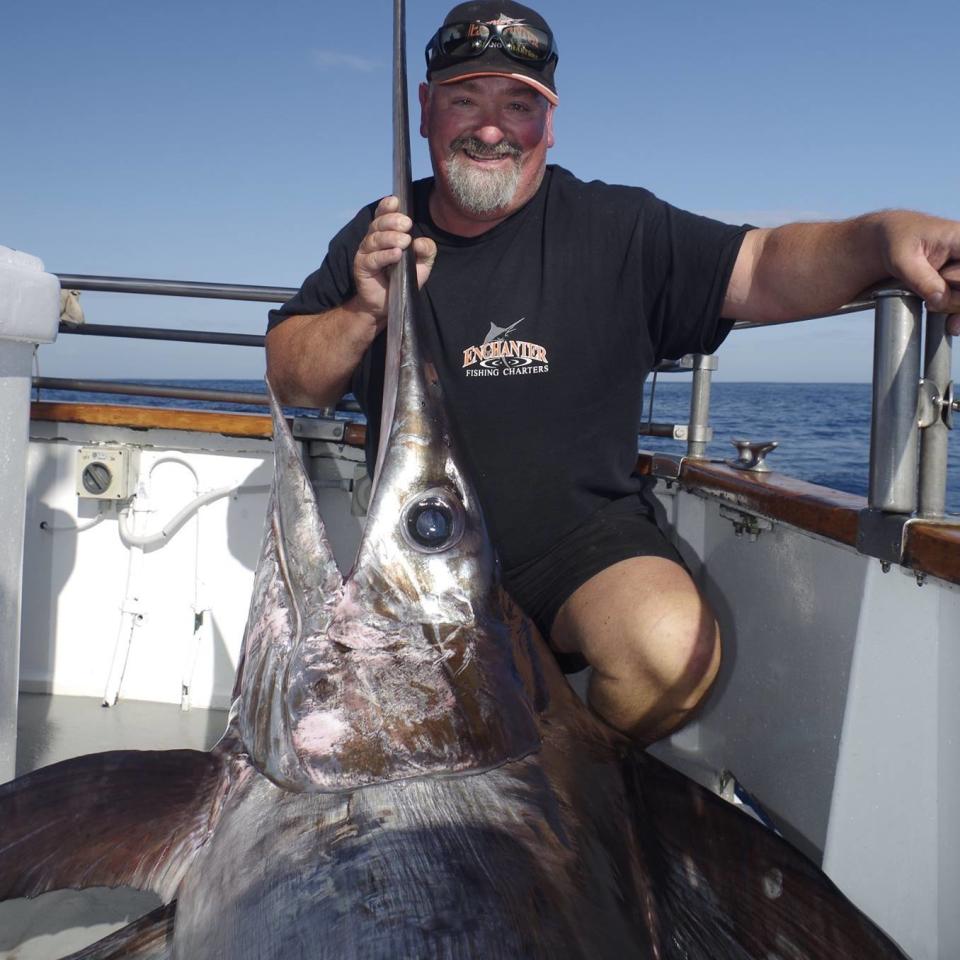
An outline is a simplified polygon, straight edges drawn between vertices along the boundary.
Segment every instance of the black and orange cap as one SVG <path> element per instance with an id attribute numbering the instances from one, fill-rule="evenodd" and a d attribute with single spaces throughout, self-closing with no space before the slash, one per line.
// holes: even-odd
<path id="1" fill-rule="evenodd" d="M 434 83 L 445 84 L 483 76 L 503 76 L 518 80 L 532 87 L 556 106 L 558 99 L 554 77 L 558 56 L 552 32 L 544 18 L 535 10 L 510 0 L 478 0 L 457 5 L 447 15 L 440 29 L 427 46 L 427 80 Z M 545 59 L 526 62 L 507 54 L 499 42 L 492 40 L 478 56 L 460 57 L 445 56 L 440 50 L 438 41 L 443 28 L 460 23 L 478 23 L 493 26 L 528 25 L 549 36 L 550 50 Z"/>

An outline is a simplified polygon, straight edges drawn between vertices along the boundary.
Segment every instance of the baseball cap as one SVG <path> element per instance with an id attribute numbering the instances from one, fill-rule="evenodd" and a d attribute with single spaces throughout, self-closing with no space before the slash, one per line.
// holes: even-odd
<path id="1" fill-rule="evenodd" d="M 439 84 L 452 83 L 475 77 L 500 76 L 513 78 L 531 86 L 554 104 L 559 103 L 553 75 L 559 56 L 552 32 L 544 18 L 533 9 L 509 0 L 476 0 L 457 5 L 449 12 L 440 28 L 426 46 L 427 80 Z"/>

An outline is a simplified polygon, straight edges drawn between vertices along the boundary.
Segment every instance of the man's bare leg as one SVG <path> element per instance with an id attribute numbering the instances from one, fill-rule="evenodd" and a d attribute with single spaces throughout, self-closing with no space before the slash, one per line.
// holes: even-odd
<path id="1" fill-rule="evenodd" d="M 652 742 L 680 727 L 709 690 L 720 666 L 720 640 L 715 618 L 686 571 L 676 563 L 656 556 L 626 559 L 600 572 L 576 590 L 561 607 L 553 623 L 551 642 L 560 652 L 580 652 L 594 668 L 587 698 L 592 708 L 609 724 L 641 742 Z"/>

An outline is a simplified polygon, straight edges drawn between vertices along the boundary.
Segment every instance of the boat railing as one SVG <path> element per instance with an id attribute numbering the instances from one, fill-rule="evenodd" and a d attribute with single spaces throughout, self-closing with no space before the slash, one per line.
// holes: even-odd
<path id="1" fill-rule="evenodd" d="M 863 553 L 880 558 L 884 564 L 901 563 L 906 526 L 916 520 L 957 524 L 946 518 L 948 435 L 960 406 L 951 377 L 952 337 L 946 332 L 946 314 L 926 312 L 925 326 L 923 300 L 911 291 L 897 286 L 880 286 L 828 316 L 874 309 L 874 337 L 868 506 L 860 515 L 856 547 Z M 693 373 L 689 420 L 686 425 L 662 424 L 650 421 L 641 427 L 641 434 L 687 440 L 686 459 L 706 460 L 706 443 L 713 438 L 708 422 L 711 375 L 717 364 L 714 357 L 692 356 L 664 368 L 671 372 L 689 370 Z M 753 446 L 741 442 L 742 461 L 731 464 L 746 469 L 765 469 Z M 737 329 L 759 325 L 737 323 Z"/>
<path id="2" fill-rule="evenodd" d="M 927 313 L 925 338 L 921 338 L 922 300 L 911 291 L 893 286 L 879 286 L 834 311 L 802 320 L 874 310 L 875 320 L 868 510 L 864 511 L 858 545 L 864 553 L 898 560 L 903 526 L 913 518 L 940 519 L 945 517 L 948 433 L 959 406 L 951 379 L 951 337 L 947 334 L 944 314 Z M 118 277 L 58 274 L 62 289 L 277 303 L 285 302 L 296 292 L 295 288 Z M 664 436 L 685 441 L 687 459 L 707 459 L 707 446 L 712 437 L 709 421 L 710 388 L 717 357 L 694 355 L 659 365 L 659 372 L 687 371 L 693 373 L 688 424 L 643 423 L 641 435 Z M 148 327 L 63 323 L 61 333 L 254 346 L 262 346 L 265 338 L 260 335 Z M 57 381 L 47 377 L 36 384 L 55 388 L 258 404 L 265 403 L 263 396 L 205 389 L 94 381 Z M 745 456 L 744 468 L 757 468 L 757 456 Z M 735 329 L 772 325 L 763 323 L 736 323 Z M 921 341 L 925 339 L 926 349 L 921 377 Z"/>
<path id="3" fill-rule="evenodd" d="M 271 303 L 284 303 L 297 292 L 296 288 L 139 278 L 62 274 L 57 274 L 63 290 L 106 292 Z M 208 388 L 162 385 L 147 383 L 123 383 L 111 380 L 33 377 L 33 386 L 38 389 L 177 399 L 267 407 L 270 402 L 264 393 L 229 391 Z M 263 348 L 265 335 L 192 329 L 62 322 L 59 328 L 61 334 L 253 347 Z M 357 414 L 361 409 L 355 401 L 344 399 L 337 404 L 336 410 Z"/>

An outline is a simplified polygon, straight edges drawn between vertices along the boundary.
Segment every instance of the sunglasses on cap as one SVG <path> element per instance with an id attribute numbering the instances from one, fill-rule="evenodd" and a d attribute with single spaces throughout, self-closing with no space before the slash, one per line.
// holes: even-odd
<path id="1" fill-rule="evenodd" d="M 500 24 L 475 21 L 443 25 L 428 43 L 426 50 L 426 61 L 428 69 L 438 69 L 456 62 L 480 56 L 492 46 L 518 62 L 532 64 L 545 63 L 557 53 L 552 34 L 546 30 L 526 24 Z"/>

